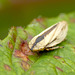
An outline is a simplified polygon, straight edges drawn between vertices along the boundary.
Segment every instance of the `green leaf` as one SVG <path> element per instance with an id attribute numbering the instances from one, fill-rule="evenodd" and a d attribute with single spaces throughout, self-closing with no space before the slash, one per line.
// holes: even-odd
<path id="1" fill-rule="evenodd" d="M 0 40 L 0 75 L 75 75 L 75 36 L 74 38 L 75 34 L 75 12 L 69 14 L 68 15 L 62 14 L 61 13 L 58 17 L 49 19 L 50 18 L 39 18 L 35 19 L 24 29 L 21 27 L 12 27 L 10 31 L 9 32 L 8 36 L 3 40 Z M 68 25 L 68 34 L 66 38 L 63 42 L 58 45 L 63 46 L 65 47 L 61 49 L 57 49 L 52 51 L 43 51 L 38 53 L 34 52 L 32 52 L 30 51 L 27 43 L 26 40 L 29 42 L 33 36 L 37 35 L 38 34 L 46 28 L 60 21 L 61 21 L 63 20 L 67 21 Z"/>

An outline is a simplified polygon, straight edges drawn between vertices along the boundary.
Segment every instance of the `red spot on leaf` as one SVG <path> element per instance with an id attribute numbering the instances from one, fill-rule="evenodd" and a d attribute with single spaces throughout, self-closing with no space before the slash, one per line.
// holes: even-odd
<path id="1" fill-rule="evenodd" d="M 62 58 L 59 56 L 54 56 L 54 58 L 58 59 Z"/>
<path id="2" fill-rule="evenodd" d="M 64 72 L 61 68 L 57 67 L 55 68 L 62 72 Z"/>
<path id="3" fill-rule="evenodd" d="M 20 45 L 20 49 L 24 54 L 29 55 L 33 55 L 34 54 L 29 48 L 27 41 L 22 41 Z"/>
<path id="4" fill-rule="evenodd" d="M 30 61 L 28 57 L 30 55 L 35 55 L 35 53 L 30 50 L 28 45 L 27 42 L 28 41 L 23 41 L 22 39 L 20 46 L 19 44 L 20 48 L 19 50 L 15 50 L 14 55 L 14 56 L 22 59 L 22 60 L 28 62 L 26 61 Z"/>
<path id="5" fill-rule="evenodd" d="M 75 23 L 75 18 L 71 18 L 73 19 L 70 19 L 70 22 Z"/>
<path id="6" fill-rule="evenodd" d="M 16 35 L 13 35 L 13 39 L 15 43 L 16 41 Z"/>
<path id="7" fill-rule="evenodd" d="M 62 61 L 62 63 L 65 63 L 65 61 Z"/>
<path id="8" fill-rule="evenodd" d="M 11 71 L 11 69 L 9 65 L 5 64 L 4 67 L 6 70 Z"/>
<path id="9" fill-rule="evenodd" d="M 10 42 L 8 42 L 8 44 L 9 48 L 13 49 L 13 44 Z"/>
<path id="10" fill-rule="evenodd" d="M 12 35 L 12 37 L 15 43 L 16 41 L 16 33 L 14 32 L 17 32 L 16 27 L 12 26 L 14 27 L 11 27 L 11 30 L 14 31 Z"/>
<path id="11" fill-rule="evenodd" d="M 38 22 L 44 22 L 45 20 L 45 18 L 40 18 L 42 17 L 34 19 Z"/>
<path id="12" fill-rule="evenodd" d="M 30 65 L 26 62 L 22 61 L 21 64 L 21 65 L 24 70 L 28 70 L 30 67 Z"/>
<path id="13" fill-rule="evenodd" d="M 28 61 L 29 60 L 27 55 L 25 55 L 22 51 L 18 50 L 15 50 L 14 56 L 17 57 L 21 58 L 23 61 Z"/>
<path id="14" fill-rule="evenodd" d="M 40 24 L 41 27 L 45 29 L 46 28 L 47 28 L 45 24 L 44 25 L 45 18 L 36 18 L 38 19 L 34 19 Z"/>
<path id="15" fill-rule="evenodd" d="M 74 48 L 75 50 L 75 47 L 73 47 Z"/>
<path id="16" fill-rule="evenodd" d="M 37 18 L 36 21 L 39 22 L 44 20 L 41 18 Z"/>

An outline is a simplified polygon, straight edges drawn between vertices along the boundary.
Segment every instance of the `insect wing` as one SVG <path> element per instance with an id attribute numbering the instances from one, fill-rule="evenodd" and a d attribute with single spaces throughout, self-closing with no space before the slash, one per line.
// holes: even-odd
<path id="1" fill-rule="evenodd" d="M 48 43 L 49 43 L 52 38 L 53 34 L 54 36 L 53 32 L 54 34 L 57 28 L 58 23 L 48 28 L 33 38 L 29 43 L 29 48 L 34 51 L 41 50 L 43 50 Z"/>
<path id="2" fill-rule="evenodd" d="M 62 21 L 62 23 L 61 21 L 57 27 L 57 30 L 55 32 L 53 37 L 52 38 L 52 39 L 49 44 L 46 45 L 46 47 L 52 47 L 58 44 L 64 40 L 67 34 L 68 28 L 68 26 L 66 22 L 64 21 Z"/>

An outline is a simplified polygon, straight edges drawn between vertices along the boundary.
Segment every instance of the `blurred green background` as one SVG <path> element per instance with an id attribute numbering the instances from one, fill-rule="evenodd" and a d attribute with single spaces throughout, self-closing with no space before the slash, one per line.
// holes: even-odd
<path id="1" fill-rule="evenodd" d="M 33 19 L 38 17 L 40 15 L 43 17 L 50 17 L 48 18 L 53 17 L 55 17 L 59 15 L 61 13 L 67 13 L 65 14 L 75 11 L 75 0 L 0 0 L 0 39 L 2 39 L 6 37 L 10 28 L 13 26 L 19 26 L 26 27 Z"/>

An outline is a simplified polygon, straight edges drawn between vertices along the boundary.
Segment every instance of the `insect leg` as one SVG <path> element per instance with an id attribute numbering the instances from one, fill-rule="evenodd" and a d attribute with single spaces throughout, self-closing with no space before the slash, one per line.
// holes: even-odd
<path id="1" fill-rule="evenodd" d="M 50 47 L 46 48 L 47 51 L 56 49 L 61 48 L 65 48 L 62 46 L 53 46 L 55 47 Z"/>

